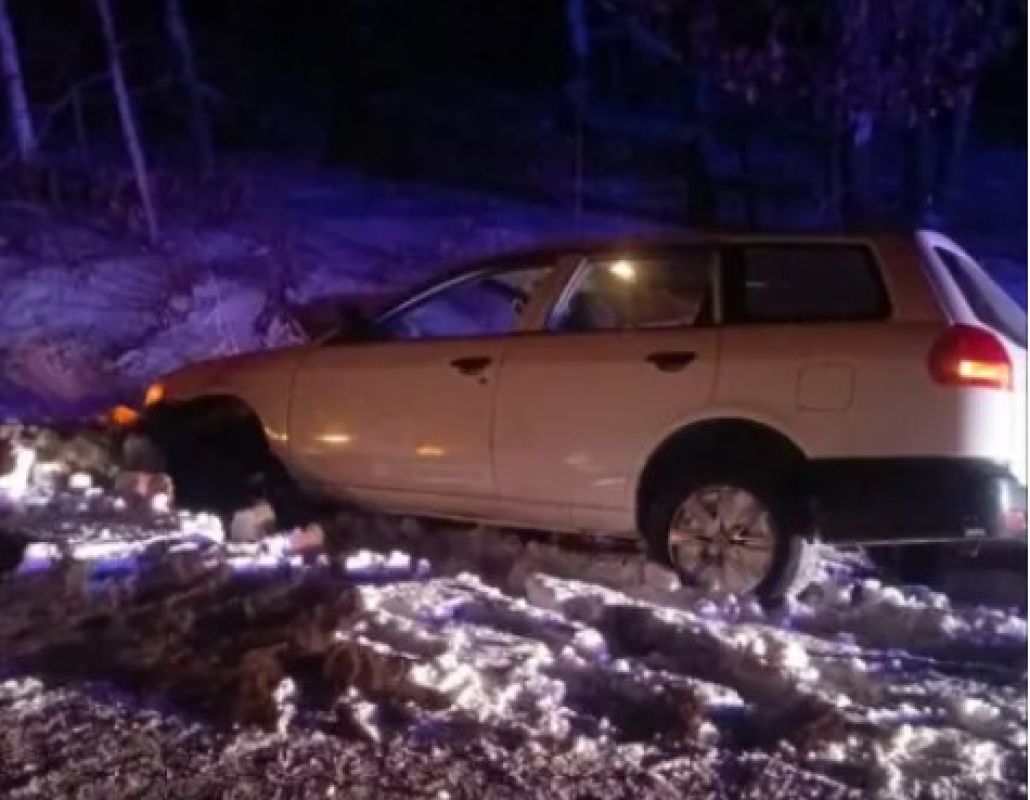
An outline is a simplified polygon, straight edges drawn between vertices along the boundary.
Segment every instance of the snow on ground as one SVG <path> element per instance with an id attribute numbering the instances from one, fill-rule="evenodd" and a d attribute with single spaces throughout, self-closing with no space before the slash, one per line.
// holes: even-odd
<path id="1" fill-rule="evenodd" d="M 0 590 L 0 795 L 15 798 L 166 796 L 280 797 L 607 797 L 1005 798 L 1026 796 L 1026 615 L 1015 608 L 960 605 L 927 588 L 884 584 L 858 556 L 826 551 L 815 585 L 780 609 L 766 610 L 749 599 L 701 597 L 627 547 L 579 548 L 532 536 L 372 518 L 350 512 L 324 518 L 326 548 L 313 530 L 280 532 L 257 542 L 228 541 L 216 518 L 177 511 L 153 493 L 113 492 L 102 471 L 66 472 L 59 481 L 43 457 L 0 490 L 10 503 L 0 523 L 0 556 L 16 551 Z"/>

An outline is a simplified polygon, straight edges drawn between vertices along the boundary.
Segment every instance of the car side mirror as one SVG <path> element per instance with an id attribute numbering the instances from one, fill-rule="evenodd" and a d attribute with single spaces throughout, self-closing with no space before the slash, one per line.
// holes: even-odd
<path id="1" fill-rule="evenodd" d="M 354 304 L 345 302 L 337 306 L 337 317 L 336 332 L 332 339 L 336 341 L 363 341 L 372 337 L 373 329 L 372 321 L 361 308 Z"/>

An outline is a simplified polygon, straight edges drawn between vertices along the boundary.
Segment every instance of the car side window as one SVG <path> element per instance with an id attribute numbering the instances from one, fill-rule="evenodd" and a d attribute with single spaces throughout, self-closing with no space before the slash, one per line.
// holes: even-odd
<path id="1" fill-rule="evenodd" d="M 740 323 L 783 323 L 853 321 L 879 319 L 888 315 L 889 305 L 879 269 L 867 247 L 861 245 L 808 243 L 790 244 L 740 245 L 732 249 L 727 260 L 730 266 L 727 291 L 728 321 Z"/>
<path id="2" fill-rule="evenodd" d="M 418 340 L 448 338 L 471 338 L 503 335 L 515 332 L 533 296 L 552 268 L 548 266 L 523 266 L 480 273 L 441 289 L 388 317 L 378 327 L 379 334 L 390 340 Z"/>
<path id="3" fill-rule="evenodd" d="M 693 250 L 679 253 L 639 257 L 603 257 L 589 260 L 582 265 L 551 315 L 548 326 L 551 331 L 572 332 L 690 327 L 712 324 L 712 257 L 709 251 Z"/>

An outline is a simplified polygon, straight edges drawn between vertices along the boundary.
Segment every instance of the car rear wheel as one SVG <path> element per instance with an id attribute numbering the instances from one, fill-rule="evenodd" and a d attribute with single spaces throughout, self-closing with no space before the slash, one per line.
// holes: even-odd
<path id="1" fill-rule="evenodd" d="M 781 481 L 744 468 L 710 466 L 700 469 L 686 469 L 663 478 L 649 500 L 643 518 L 645 533 L 653 558 L 673 568 L 685 584 L 712 594 L 755 595 L 765 601 L 776 601 L 799 590 L 807 575 L 811 558 L 809 532 L 801 505 L 778 485 Z"/>

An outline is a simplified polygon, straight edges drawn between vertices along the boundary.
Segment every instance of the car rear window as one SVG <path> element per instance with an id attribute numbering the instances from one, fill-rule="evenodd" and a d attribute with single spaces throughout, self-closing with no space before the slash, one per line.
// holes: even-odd
<path id="1" fill-rule="evenodd" d="M 868 248 L 860 245 L 786 244 L 737 246 L 731 259 L 731 284 L 728 288 L 729 320 L 741 322 L 823 322 L 879 319 L 887 316 L 889 309 L 886 292 L 877 266 Z"/>
<path id="2" fill-rule="evenodd" d="M 980 322 L 996 330 L 1024 348 L 1027 346 L 1027 316 L 1018 305 L 978 266 L 950 250 L 938 247 L 935 252 L 960 290 L 971 310 Z"/>

